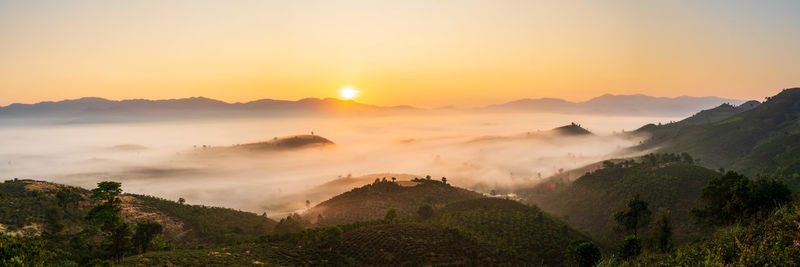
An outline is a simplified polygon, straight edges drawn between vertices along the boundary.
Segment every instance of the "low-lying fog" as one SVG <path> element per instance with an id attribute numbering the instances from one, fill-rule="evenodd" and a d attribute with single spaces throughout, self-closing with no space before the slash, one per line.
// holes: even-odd
<path id="1" fill-rule="evenodd" d="M 341 176 L 359 176 L 374 173 L 402 173 L 439 178 L 445 175 L 450 183 L 460 186 L 480 189 L 534 182 L 561 169 L 568 170 L 617 155 L 619 149 L 636 144 L 639 140 L 624 139 L 611 134 L 623 130 L 632 130 L 651 122 L 666 122 L 674 118 L 622 117 L 539 114 L 454 115 L 409 116 L 358 118 L 282 118 L 116 124 L 0 127 L 0 179 L 24 178 L 37 179 L 91 188 L 100 180 L 121 181 L 126 192 L 152 195 L 175 200 L 183 196 L 188 203 L 228 207 L 276 216 L 303 207 L 306 198 L 315 203 L 328 199 L 332 193 L 309 193 L 305 191 Z M 322 149 L 318 148 L 244 155 L 237 157 L 195 157 L 192 152 L 206 146 L 226 146 L 270 140 L 275 137 L 313 132 L 336 143 L 336 148 Z M 589 137 L 542 138 L 512 138 L 493 141 L 479 138 L 489 136 L 523 136 L 565 125 L 574 121 L 598 135 Z"/>

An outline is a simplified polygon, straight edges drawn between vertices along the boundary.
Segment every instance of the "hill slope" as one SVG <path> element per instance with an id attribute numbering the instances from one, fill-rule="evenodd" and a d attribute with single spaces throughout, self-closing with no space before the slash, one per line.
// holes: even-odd
<path id="1" fill-rule="evenodd" d="M 570 184 L 544 184 L 520 192 L 521 196 L 529 201 L 538 205 L 545 211 L 565 218 L 570 225 L 587 232 L 596 240 L 610 245 L 618 236 L 614 229 L 613 213 L 624 209 L 627 202 L 633 195 L 640 194 L 643 200 L 649 202 L 649 209 L 654 212 L 661 206 L 673 210 L 674 231 L 675 239 L 679 244 L 700 236 L 701 232 L 690 216 L 689 211 L 693 208 L 702 206 L 701 193 L 708 180 L 720 174 L 714 171 L 695 165 L 684 162 L 679 158 L 670 159 L 662 154 L 651 159 L 647 156 L 636 162 L 614 164 L 585 174 Z"/>
<path id="2" fill-rule="evenodd" d="M 189 245 L 223 243 L 251 239 L 271 232 L 276 222 L 267 218 L 251 213 L 238 211 L 231 209 L 180 204 L 176 202 L 149 196 L 126 194 L 120 197 L 122 201 L 122 218 L 128 222 L 155 221 L 163 225 L 165 236 L 176 245 L 184 244 Z M 0 223 L 4 232 L 16 235 L 39 235 L 48 222 L 48 214 L 58 210 L 66 233 L 76 233 L 89 225 L 83 218 L 95 203 L 89 197 L 92 193 L 86 189 L 33 180 L 9 180 L 0 184 Z"/>
<path id="3" fill-rule="evenodd" d="M 437 206 L 462 200 L 482 197 L 482 195 L 471 191 L 452 186 L 433 180 L 417 179 L 415 185 L 405 186 L 390 181 L 382 182 L 378 181 L 336 196 L 313 207 L 301 215 L 306 219 L 319 226 L 332 225 L 379 219 L 383 218 L 387 209 L 391 207 L 396 208 L 400 216 L 412 216 L 419 206 L 426 205 Z M 322 220 L 318 220 L 321 216 Z"/>
<path id="4" fill-rule="evenodd" d="M 796 187 L 800 181 L 800 88 L 786 89 L 758 106 L 723 120 L 712 123 L 681 127 L 660 129 L 651 131 L 653 136 L 639 148 L 644 149 L 657 149 L 667 152 L 687 152 L 700 159 L 702 164 L 711 168 L 723 167 L 740 171 L 751 176 L 759 174 L 769 175 L 787 179 L 787 183 Z"/>
<path id="5" fill-rule="evenodd" d="M 266 236 L 258 240 L 208 248 L 152 252 L 127 258 L 125 264 L 133 266 L 170 265 L 248 265 L 255 264 L 278 265 L 425 265 L 524 265 L 537 264 L 554 266 L 566 264 L 563 253 L 572 240 L 587 240 L 584 235 L 539 210 L 514 201 L 489 198 L 479 198 L 452 203 L 442 208 L 434 210 L 435 216 L 428 220 L 407 218 L 398 222 L 377 220 L 308 230 L 298 233 Z"/>

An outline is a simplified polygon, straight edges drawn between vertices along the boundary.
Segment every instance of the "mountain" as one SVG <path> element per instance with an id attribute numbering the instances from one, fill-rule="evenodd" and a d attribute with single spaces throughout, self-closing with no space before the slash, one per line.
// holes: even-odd
<path id="1" fill-rule="evenodd" d="M 5 120 L 9 123 L 94 123 L 126 121 L 160 120 L 238 117 L 289 116 L 318 115 L 383 115 L 416 111 L 414 107 L 406 106 L 383 107 L 363 104 L 351 100 L 307 98 L 296 101 L 264 99 L 243 103 L 229 103 L 217 100 L 201 97 L 161 100 L 152 100 L 136 99 L 115 101 L 99 98 L 88 97 L 71 100 L 64 100 L 56 102 L 42 102 L 34 104 L 13 104 L 0 108 L 0 120 Z"/>
<path id="2" fill-rule="evenodd" d="M 462 200 L 482 197 L 481 194 L 449 185 L 436 180 L 416 179 L 409 183 L 400 183 L 376 179 L 372 184 L 353 189 L 348 192 L 338 195 L 311 208 L 302 214 L 303 217 L 318 226 L 324 226 L 349 223 L 379 219 L 383 217 L 387 209 L 396 208 L 400 216 L 413 216 L 421 205 L 437 206 Z"/>
<path id="3" fill-rule="evenodd" d="M 569 263 L 565 252 L 572 241 L 587 241 L 588 237 L 535 207 L 527 206 L 516 201 L 492 198 L 476 198 L 456 202 L 434 208 L 430 218 L 408 217 L 396 220 L 376 220 L 319 228 L 308 229 L 298 233 L 265 236 L 256 240 L 212 247 L 150 252 L 126 258 L 124 264 L 130 266 L 176 265 L 183 266 L 210 265 L 233 265 L 237 266 L 265 264 L 287 266 L 308 265 L 409 266 L 460 265 L 526 265 L 559 266 Z M 357 212 L 357 207 L 353 207 L 352 212 Z"/>
<path id="4" fill-rule="evenodd" d="M 478 110 L 524 112 L 539 112 L 573 114 L 594 114 L 640 116 L 687 116 L 698 110 L 706 109 L 725 103 L 737 105 L 744 101 L 714 97 L 697 97 L 683 96 L 672 98 L 647 96 L 642 94 L 628 95 L 618 95 L 606 94 L 583 102 L 572 102 L 560 99 L 549 98 L 531 99 L 523 99 L 501 104 L 487 106 Z"/>
<path id="5" fill-rule="evenodd" d="M 468 140 L 467 143 L 499 142 L 507 141 L 532 140 L 536 139 L 541 140 L 552 138 L 562 138 L 573 137 L 590 136 L 594 134 L 580 125 L 573 122 L 574 123 L 554 128 L 550 130 L 544 131 L 528 132 L 510 136 L 484 136 Z"/>
<path id="6" fill-rule="evenodd" d="M 271 232 L 276 222 L 265 217 L 251 213 L 222 208 L 183 204 L 150 196 L 127 194 L 120 196 L 122 208 L 121 216 L 128 223 L 151 221 L 159 222 L 164 228 L 164 237 L 174 245 L 205 245 L 248 240 Z M 84 219 L 85 214 L 97 203 L 89 198 L 91 192 L 86 189 L 40 181 L 15 179 L 0 183 L 0 229 L 7 234 L 30 236 L 39 235 L 57 219 L 58 223 L 64 226 L 63 232 L 67 235 L 76 235 L 91 226 Z"/>
<path id="7" fill-rule="evenodd" d="M 657 150 L 667 152 L 687 152 L 699 160 L 702 165 L 712 168 L 725 168 L 740 171 L 750 176 L 767 175 L 782 178 L 796 189 L 800 184 L 800 88 L 792 88 L 784 90 L 761 104 L 751 108 L 744 106 L 744 111 L 724 119 L 703 124 L 679 123 L 674 125 L 650 126 L 639 132 L 647 132 L 651 137 L 636 149 L 644 150 Z"/>
<path id="8" fill-rule="evenodd" d="M 535 204 L 547 212 L 565 218 L 565 221 L 577 229 L 585 231 L 596 240 L 608 245 L 612 244 L 620 236 L 614 229 L 615 222 L 613 216 L 616 211 L 623 210 L 628 200 L 637 194 L 650 204 L 649 209 L 654 212 L 661 206 L 672 210 L 674 238 L 680 244 L 701 236 L 703 232 L 692 220 L 689 211 L 702 206 L 701 192 L 710 179 L 720 175 L 716 172 L 693 164 L 689 158 L 670 154 L 651 154 L 634 160 L 606 161 L 603 168 L 588 172 L 570 183 L 562 180 L 555 180 L 543 183 L 532 188 L 519 190 L 519 195 L 531 203 Z"/>
<path id="9" fill-rule="evenodd" d="M 243 155 L 250 155 L 258 153 L 262 153 L 291 150 L 313 148 L 317 148 L 322 149 L 327 148 L 336 147 L 335 143 L 328 139 L 317 135 L 294 135 L 279 137 L 275 137 L 271 140 L 260 142 L 234 145 L 230 146 L 205 146 L 195 147 L 185 155 L 191 156 L 210 157 L 230 156 Z"/>

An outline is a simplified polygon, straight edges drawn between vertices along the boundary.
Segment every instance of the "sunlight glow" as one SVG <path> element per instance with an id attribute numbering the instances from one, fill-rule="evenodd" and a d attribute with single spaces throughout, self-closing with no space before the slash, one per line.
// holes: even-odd
<path id="1" fill-rule="evenodd" d="M 346 85 L 346 86 L 341 89 L 340 89 L 339 93 L 342 99 L 349 100 L 350 100 L 358 96 L 359 92 L 359 91 L 348 85 Z"/>

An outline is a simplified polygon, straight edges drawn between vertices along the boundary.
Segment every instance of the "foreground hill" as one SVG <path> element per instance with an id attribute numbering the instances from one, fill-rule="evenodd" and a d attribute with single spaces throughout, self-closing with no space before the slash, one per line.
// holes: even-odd
<path id="1" fill-rule="evenodd" d="M 610 245 L 619 237 L 614 228 L 613 214 L 617 211 L 625 209 L 625 205 L 630 198 L 636 194 L 640 194 L 642 199 L 650 203 L 650 210 L 654 211 L 661 207 L 671 209 L 674 223 L 674 235 L 676 242 L 682 243 L 701 236 L 703 231 L 691 219 L 689 210 L 702 206 L 701 194 L 702 190 L 710 179 L 720 174 L 716 172 L 693 164 L 690 159 L 668 154 L 651 154 L 635 161 L 607 162 L 605 167 L 585 174 L 571 183 L 546 183 L 527 190 L 521 190 L 520 195 L 550 213 L 563 217 L 571 225 L 590 234 L 596 240 Z"/>
<path id="2" fill-rule="evenodd" d="M 700 159 L 701 164 L 708 167 L 734 169 L 751 176 L 759 174 L 780 177 L 796 188 L 800 182 L 800 88 L 783 89 L 778 95 L 769 98 L 762 104 L 717 122 L 703 124 L 674 127 L 669 125 L 647 130 L 653 135 L 639 149 L 656 149 L 667 152 L 685 151 Z"/>
<path id="3" fill-rule="evenodd" d="M 122 218 L 129 223 L 152 221 L 160 223 L 164 228 L 164 235 L 172 245 L 188 245 L 211 244 L 239 241 L 255 238 L 271 232 L 276 222 L 267 218 L 251 213 L 222 208 L 180 204 L 176 202 L 149 196 L 126 194 L 120 197 L 122 201 Z M 96 203 L 89 198 L 91 192 L 85 189 L 40 181 L 26 180 L 10 180 L 0 183 L 0 230 L 8 234 L 26 236 L 38 236 L 55 221 L 64 226 L 63 232 L 70 234 L 78 233 L 89 225 L 84 219 L 87 213 Z"/>
<path id="4" fill-rule="evenodd" d="M 800 226 L 800 202 L 795 201 L 778 209 L 766 219 L 750 225 L 742 225 L 738 224 L 720 228 L 713 234 L 701 240 L 680 247 L 668 253 L 657 253 L 649 252 L 629 260 L 607 259 L 604 265 L 611 266 L 751 266 L 800 266 Z"/>
<path id="5" fill-rule="evenodd" d="M 388 208 L 396 208 L 400 216 L 412 216 L 421 205 L 439 206 L 462 200 L 482 197 L 482 195 L 472 191 L 452 186 L 436 180 L 416 179 L 411 183 L 400 183 L 388 181 L 381 181 L 377 179 L 372 183 L 336 196 L 313 207 L 304 213 L 302 217 L 318 226 L 332 225 L 379 219 L 383 217 Z"/>
<path id="6" fill-rule="evenodd" d="M 573 240 L 587 240 L 586 236 L 574 230 L 562 222 L 536 208 L 530 207 L 514 201 L 490 198 L 478 198 L 455 202 L 434 210 L 431 218 L 407 218 L 399 220 L 375 220 L 324 228 L 310 229 L 299 233 L 267 236 L 255 241 L 203 249 L 192 249 L 152 252 L 127 258 L 124 264 L 134 266 L 173 265 L 185 266 L 196 265 L 248 265 L 255 264 L 278 265 L 496 265 L 543 265 L 554 266 L 566 264 L 567 259 L 564 252 Z"/>

